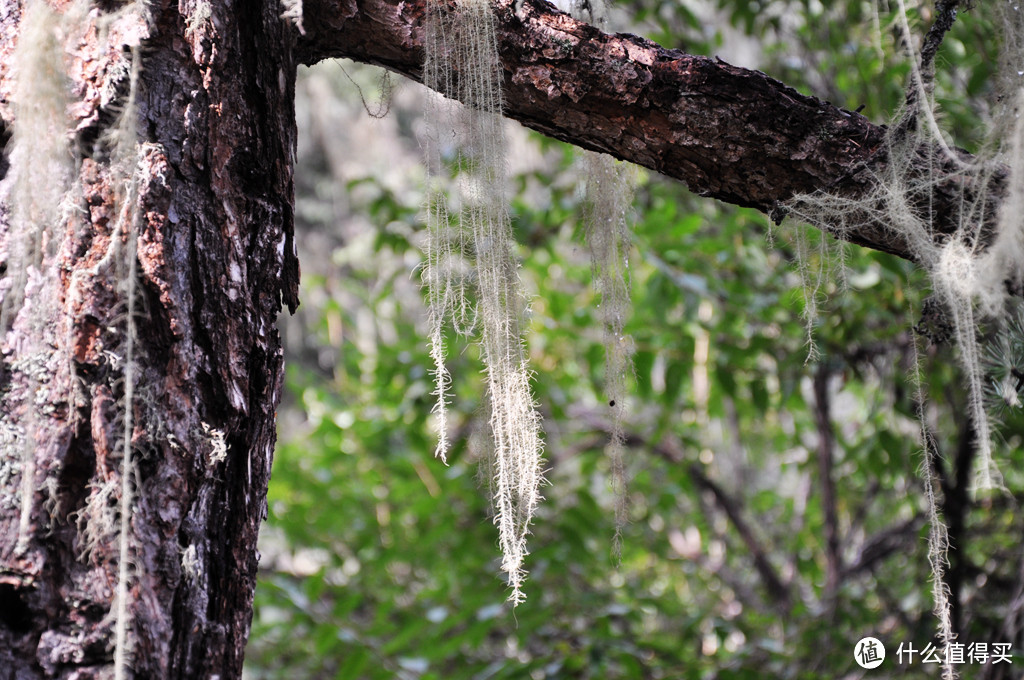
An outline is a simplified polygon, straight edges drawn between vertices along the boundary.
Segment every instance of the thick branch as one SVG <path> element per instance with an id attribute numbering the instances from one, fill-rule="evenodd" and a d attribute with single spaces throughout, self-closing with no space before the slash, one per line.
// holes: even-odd
<path id="1" fill-rule="evenodd" d="M 760 72 L 738 68 L 716 59 L 686 54 L 629 34 L 608 35 L 558 12 L 540 0 L 525 0 L 517 12 L 514 0 L 496 0 L 499 47 L 505 76 L 506 115 L 546 135 L 642 165 L 684 182 L 693 192 L 737 205 L 753 207 L 780 219 L 779 205 L 795 195 L 826 189 L 854 198 L 869 190 L 887 163 L 886 127 L 872 124 L 865 117 L 802 94 Z M 306 35 L 299 39 L 298 58 L 308 64 L 336 56 L 380 65 L 419 81 L 422 75 L 425 0 L 305 0 Z M 936 234 L 955 232 L 960 203 L 972 187 L 947 161 L 949 180 L 937 183 L 928 205 Z M 841 237 L 858 244 L 914 259 L 903 238 L 877 219 L 871 219 Z M 935 157 L 925 145 L 919 155 L 920 175 L 935 171 Z M 987 189 L 1000 193 L 1005 173 L 997 172 Z"/>

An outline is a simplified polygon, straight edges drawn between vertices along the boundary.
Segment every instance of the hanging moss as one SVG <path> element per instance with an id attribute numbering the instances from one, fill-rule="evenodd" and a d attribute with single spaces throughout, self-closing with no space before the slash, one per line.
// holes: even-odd
<path id="1" fill-rule="evenodd" d="M 517 604 L 524 599 L 526 541 L 542 481 L 542 444 L 539 419 L 531 393 L 529 368 L 521 335 L 526 302 L 518 274 L 506 198 L 505 139 L 503 128 L 501 78 L 492 10 L 487 0 L 464 0 L 449 14 L 436 2 L 428 3 L 425 84 L 460 101 L 456 106 L 433 94 L 427 112 L 433 128 L 426 151 L 431 174 L 427 210 L 429 238 L 425 279 L 429 292 L 431 324 L 431 353 L 435 366 L 438 423 L 440 432 L 437 454 L 444 461 L 448 449 L 446 411 L 449 376 L 445 366 L 444 329 L 447 324 L 467 336 L 478 326 L 487 378 L 493 440 L 492 480 L 494 514 L 511 600 Z M 455 149 L 451 167 L 457 187 L 451 200 L 445 195 L 443 147 Z M 477 304 L 470 302 L 473 291 Z"/>
<path id="2" fill-rule="evenodd" d="M 983 348 L 983 325 L 1006 329 L 995 337 L 1004 339 L 1013 333 L 1015 302 L 1010 294 L 1024 291 L 1024 123 L 1019 116 L 1024 107 L 1024 79 L 1019 65 L 1024 63 L 1024 13 L 1010 3 L 1001 3 L 1004 33 L 999 100 L 1007 103 L 996 113 L 985 154 L 968 163 L 944 138 L 932 96 L 933 59 L 944 30 L 942 11 L 951 25 L 956 3 L 940 8 L 940 17 L 926 38 L 920 55 L 910 47 L 913 70 L 905 109 L 891 127 L 886 175 L 875 177 L 872 191 L 856 200 L 824 192 L 794 197 L 789 203 L 792 215 L 842 237 L 872 219 L 887 223 L 929 275 L 937 302 L 945 312 L 956 345 L 968 395 L 968 414 L 973 425 L 976 460 L 972 486 L 975 492 L 1002 488 L 1002 478 L 993 457 L 990 416 L 985 407 L 986 380 L 981 358 L 986 355 L 1009 376 L 1015 359 L 1007 341 Z M 929 549 L 939 639 L 947 644 L 953 641 L 948 588 L 943 581 L 948 541 L 936 499 L 935 455 L 924 420 L 925 391 L 915 367 L 924 454 L 922 469 L 930 520 Z M 931 198 L 940 186 L 961 188 L 963 199 L 958 213 L 954 216 L 955 232 L 939 239 L 932 229 Z M 805 282 L 806 309 L 812 319 L 822 276 L 807 276 L 810 258 L 805 242 L 798 237 L 798 253 Z M 1009 169 L 1008 190 L 995 213 L 988 189 L 999 166 L 1005 162 Z M 935 149 L 928 158 L 932 172 L 923 176 L 911 170 L 925 148 Z M 899 0 L 899 18 L 905 44 L 914 45 L 903 1 Z M 1002 404 L 1018 403 L 1015 385 L 1008 393 L 1001 382 L 996 387 Z M 956 678 L 954 666 L 946 662 L 942 677 Z"/>

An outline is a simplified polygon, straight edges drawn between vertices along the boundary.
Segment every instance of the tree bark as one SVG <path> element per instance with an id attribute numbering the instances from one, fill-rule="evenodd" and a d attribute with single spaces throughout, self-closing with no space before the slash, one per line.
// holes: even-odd
<path id="1" fill-rule="evenodd" d="M 891 158 L 886 126 L 875 125 L 863 116 L 800 93 L 761 72 L 739 68 L 716 59 L 686 54 L 629 34 L 607 35 L 554 9 L 543 0 L 495 0 L 500 58 L 504 72 L 506 115 L 546 135 L 644 166 L 685 183 L 694 193 L 766 212 L 778 221 L 785 215 L 784 203 L 796 195 L 826 190 L 851 198 L 863 197 L 886 172 Z M 306 34 L 299 39 L 296 50 L 298 61 L 309 65 L 325 58 L 347 58 L 378 65 L 421 82 L 426 0 L 304 0 Z M 928 195 L 921 195 L 919 208 L 939 239 L 958 230 L 962 205 L 971 205 L 979 191 L 993 195 L 985 219 L 991 221 L 1005 188 L 1006 168 L 995 166 L 982 182 L 930 142 L 912 137 L 895 141 L 906 145 L 900 152 L 914 158 L 904 177 L 927 179 Z M 915 260 L 903 236 L 869 209 L 859 216 L 848 215 L 847 223 L 857 227 L 835 231 L 840 239 Z M 440 0 L 451 11 L 457 0 Z M 960 161 L 971 162 L 970 155 L 959 151 Z"/>
<path id="2" fill-rule="evenodd" d="M 20 313 L 4 340 L 0 392 L 3 431 L 0 485 L 0 678 L 112 678 L 119 559 L 117 523 L 129 521 L 128 675 L 149 678 L 240 678 L 256 577 L 258 528 L 266 512 L 266 491 L 275 439 L 275 410 L 281 392 L 282 354 L 275 322 L 282 303 L 296 307 L 298 267 L 294 254 L 292 164 L 295 146 L 293 37 L 276 0 L 215 3 L 151 3 L 147 19 L 139 2 L 103 31 L 97 29 L 105 11 L 94 7 L 66 44 L 74 99 L 72 133 L 80 154 L 68 217 L 54 232 L 62 243 L 44 267 L 57 273 L 24 307 L 44 310 L 45 322 L 32 327 Z M 137 328 L 135 398 L 125 405 L 125 307 L 114 271 L 103 260 L 115 232 L 120 177 L 103 137 L 123 105 L 125 57 L 133 47 L 143 56 L 138 96 Z M 7 1 L 0 12 L 0 109 L 6 126 L 12 124 L 10 60 L 24 6 Z M 126 519 L 117 510 L 123 455 L 119 443 L 126 407 L 133 415 L 134 504 Z M 0 243 L 10 240 L 8 191 L 0 208 Z M 33 492 L 25 500 L 20 492 L 25 474 Z"/>

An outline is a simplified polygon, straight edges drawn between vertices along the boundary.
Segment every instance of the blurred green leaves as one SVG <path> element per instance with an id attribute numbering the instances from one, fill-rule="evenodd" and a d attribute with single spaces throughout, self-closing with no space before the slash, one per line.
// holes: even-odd
<path id="1" fill-rule="evenodd" d="M 304 307 L 283 325 L 289 364 L 247 670 L 254 678 L 823 678 L 854 673 L 853 644 L 865 635 L 923 646 L 933 635 L 914 388 L 906 377 L 914 362 L 912 326 L 927 294 L 925 277 L 904 260 L 847 246 L 844 273 L 827 279 L 814 334 L 821 358 L 808 365 L 801 283 L 793 265 L 797 225 L 772 226 L 761 214 L 707 202 L 656 176 L 643 173 L 638 190 L 631 275 L 635 312 L 626 329 L 635 343 L 635 378 L 626 424 L 631 505 L 621 564 L 611 561 L 612 496 L 603 448 L 610 419 L 602 394 L 604 358 L 585 248 L 577 237 L 579 200 L 571 148 L 533 135 L 518 135 L 512 217 L 523 260 L 520 275 L 533 298 L 528 343 L 536 397 L 545 418 L 549 485 L 530 542 L 528 600 L 514 612 L 506 607 L 486 498 L 487 473 L 476 468 L 486 444 L 486 414 L 477 348 L 451 345 L 453 451 L 448 468 L 433 459 L 432 384 L 419 279 L 420 194 L 415 89 L 399 88 L 389 119 L 368 123 L 357 98 L 332 64 L 307 73 L 299 119 L 306 131 L 297 169 Z M 697 52 L 743 55 L 790 84 L 883 122 L 901 103 L 908 66 L 889 10 L 866 2 L 770 1 L 702 4 L 639 0 L 619 5 L 652 38 Z M 955 545 L 949 572 L 958 593 L 963 640 L 1002 641 L 1019 578 L 1024 423 L 1009 415 L 999 437 L 1008 495 L 978 504 L 969 498 L 957 471 L 971 434 L 952 350 L 926 346 L 921 355 L 932 401 L 924 408 L 941 457 L 944 508 Z M 941 50 L 937 95 L 955 141 L 969 148 L 980 141 L 995 50 L 981 3 L 962 18 Z M 828 528 L 821 460 L 822 422 L 810 381 L 820 371 L 827 380 L 836 527 Z M 840 581 L 828 587 L 827 528 L 839 535 Z M 767 592 L 766 571 L 786 588 L 783 601 Z M 887 666 L 889 675 L 920 675 L 922 667 Z M 350 69 L 365 90 L 372 87 L 373 73 Z M 914 9 L 919 29 L 931 7 Z"/>

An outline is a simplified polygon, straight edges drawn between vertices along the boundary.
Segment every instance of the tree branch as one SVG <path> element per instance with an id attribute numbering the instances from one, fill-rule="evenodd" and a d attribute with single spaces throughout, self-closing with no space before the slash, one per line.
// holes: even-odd
<path id="1" fill-rule="evenodd" d="M 701 464 L 688 460 L 682 447 L 673 439 L 667 437 L 657 441 L 649 440 L 638 432 L 626 432 L 625 437 L 626 446 L 646 448 L 665 460 L 676 465 L 685 465 L 688 473 L 698 489 L 709 494 L 717 506 L 729 519 L 751 556 L 756 570 L 761 578 L 772 603 L 784 610 L 788 610 L 792 605 L 790 589 L 779 574 L 769 558 L 769 552 L 758 537 L 755 528 L 747 520 L 740 502 L 735 499 L 720 485 L 708 476 Z M 602 432 L 608 432 L 608 421 L 592 410 L 579 409 L 572 413 L 573 419 Z"/>
<path id="2" fill-rule="evenodd" d="M 840 581 L 856 577 L 860 574 L 873 571 L 876 565 L 897 552 L 904 552 L 912 547 L 920 531 L 923 521 L 921 513 L 915 513 L 912 517 L 881 530 L 865 539 L 859 549 L 857 554 L 849 564 L 843 566 L 840 576 Z"/>
<path id="3" fill-rule="evenodd" d="M 777 573 L 769 558 L 766 550 L 757 538 L 752 527 L 746 520 L 737 501 L 705 473 L 701 465 L 692 462 L 687 464 L 687 469 L 691 478 L 700 489 L 711 494 L 717 504 L 731 521 L 744 544 L 750 553 L 757 571 L 761 578 L 772 601 L 787 611 L 791 606 L 789 589 Z M 665 449 L 656 446 L 655 451 L 664 455 Z"/>
<path id="4" fill-rule="evenodd" d="M 830 413 L 830 399 L 828 382 L 832 374 L 825 363 L 821 363 L 813 378 L 814 413 L 818 434 L 818 468 L 821 487 L 821 499 L 824 522 L 826 569 L 826 578 L 825 591 L 827 600 L 835 597 L 840 581 L 840 574 L 843 568 L 840 550 L 840 535 L 833 459 L 835 444 L 835 438 Z"/>
<path id="5" fill-rule="evenodd" d="M 785 215 L 781 204 L 796 195 L 825 189 L 853 199 L 865 195 L 885 173 L 889 156 L 886 129 L 857 114 L 800 93 L 760 72 L 735 67 L 717 59 L 685 54 L 629 34 L 609 35 L 559 12 L 541 0 L 524 0 L 517 12 L 514 0 L 495 0 L 500 57 L 504 71 L 506 115 L 548 136 L 642 165 L 685 183 L 695 193 L 763 211 L 779 221 Z M 425 0 L 305 0 L 305 36 L 297 36 L 297 57 L 303 64 L 344 57 L 385 67 L 419 82 L 422 76 Z M 938 239 L 957 230 L 962 205 L 983 190 L 1002 197 L 1007 171 L 998 167 L 986 182 L 977 182 L 922 140 L 915 140 L 910 176 L 938 178 L 923 205 Z M 914 260 L 906 241 L 884 217 L 867 215 L 857 228 L 837 235 L 851 242 Z M 454 9 L 455 0 L 439 0 Z"/>

